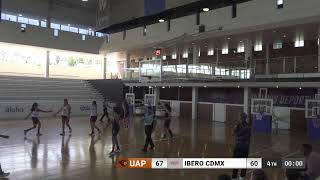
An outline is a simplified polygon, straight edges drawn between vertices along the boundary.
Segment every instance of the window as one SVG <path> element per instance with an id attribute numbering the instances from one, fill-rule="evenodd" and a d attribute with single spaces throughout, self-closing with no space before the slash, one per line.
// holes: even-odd
<path id="1" fill-rule="evenodd" d="M 161 59 L 166 60 L 166 56 L 165 55 L 161 57 L 163 58 Z"/>
<path id="2" fill-rule="evenodd" d="M 69 30 L 70 32 L 77 33 L 79 32 L 78 28 L 74 27 L 70 27 Z"/>
<path id="3" fill-rule="evenodd" d="M 186 50 L 183 54 L 182 58 L 183 57 L 184 58 L 188 58 L 188 50 Z"/>
<path id="4" fill-rule="evenodd" d="M 21 28 L 26 28 L 26 24 L 21 24 Z"/>
<path id="5" fill-rule="evenodd" d="M 1 13 L 1 19 L 4 20 L 5 20 L 6 15 L 3 13 Z"/>
<path id="6" fill-rule="evenodd" d="M 304 47 L 304 38 L 302 34 L 298 35 L 297 36 L 295 42 L 295 47 Z"/>
<path id="7" fill-rule="evenodd" d="M 51 28 L 54 29 L 60 29 L 60 24 L 52 23 L 51 24 Z"/>
<path id="8" fill-rule="evenodd" d="M 277 41 L 273 43 L 273 49 L 281 49 L 283 44 L 281 43 L 283 42 Z"/>
<path id="9" fill-rule="evenodd" d="M 208 56 L 210 56 L 214 55 L 214 49 L 212 48 L 208 48 L 208 54 L 207 52 Z"/>
<path id="10" fill-rule="evenodd" d="M 279 9 L 283 8 L 284 4 L 283 0 L 277 0 L 277 8 Z"/>
<path id="11" fill-rule="evenodd" d="M 82 35 L 82 39 L 83 41 L 86 40 L 86 35 Z"/>
<path id="12" fill-rule="evenodd" d="M 41 21 L 40 23 L 41 27 L 47 27 L 47 22 L 45 21 Z"/>
<path id="13" fill-rule="evenodd" d="M 29 19 L 29 23 L 30 25 L 39 26 L 39 20 L 33 19 Z"/>
<path id="14" fill-rule="evenodd" d="M 82 34 L 88 35 L 88 30 L 79 28 L 79 33 Z"/>
<path id="15" fill-rule="evenodd" d="M 28 24 L 29 23 L 28 18 L 22 17 L 18 17 L 18 22 L 21 23 Z"/>
<path id="16" fill-rule="evenodd" d="M 262 49 L 263 46 L 262 45 L 262 40 L 257 40 L 254 46 L 254 51 L 262 51 L 263 47 Z"/>
<path id="17" fill-rule="evenodd" d="M 59 30 L 58 29 L 54 29 L 54 36 L 57 37 L 59 36 Z"/>
<path id="18" fill-rule="evenodd" d="M 95 36 L 95 33 L 90 27 L 89 31 L 89 35 L 94 36 Z"/>
<path id="19" fill-rule="evenodd" d="M 245 49 L 244 47 L 244 43 L 243 42 L 239 42 L 237 50 L 238 53 L 243 53 Z"/>
<path id="20" fill-rule="evenodd" d="M 222 49 L 222 54 L 228 54 L 229 51 L 228 46 L 229 45 L 225 45 Z"/>
<path id="21" fill-rule="evenodd" d="M 17 16 L 8 14 L 5 15 L 5 20 L 16 22 L 17 22 Z"/>
<path id="22" fill-rule="evenodd" d="M 198 55 L 200 58 L 201 54 L 201 49 L 199 47 L 198 51 Z"/>
<path id="23" fill-rule="evenodd" d="M 177 53 L 175 51 L 172 55 L 172 59 L 177 59 Z"/>
<path id="24" fill-rule="evenodd" d="M 65 31 L 69 31 L 70 29 L 70 27 L 65 25 L 61 25 L 61 30 Z"/>

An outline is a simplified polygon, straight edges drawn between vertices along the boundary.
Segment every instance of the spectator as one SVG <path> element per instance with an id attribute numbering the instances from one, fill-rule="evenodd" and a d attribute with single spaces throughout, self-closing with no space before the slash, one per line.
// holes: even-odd
<path id="1" fill-rule="evenodd" d="M 228 175 L 226 174 L 222 174 L 218 176 L 218 180 L 231 180 L 231 177 Z"/>
<path id="2" fill-rule="evenodd" d="M 223 174 L 218 176 L 218 180 L 231 180 L 231 177 L 229 175 Z"/>
<path id="3" fill-rule="evenodd" d="M 268 178 L 263 170 L 254 170 L 251 175 L 251 176 L 250 180 L 268 180 Z"/>
<path id="4" fill-rule="evenodd" d="M 308 144 L 304 144 L 303 146 L 304 152 L 305 161 L 306 165 L 306 174 L 312 179 L 316 179 L 320 177 L 320 154 L 314 151 L 312 146 Z"/>
<path id="5" fill-rule="evenodd" d="M 234 134 L 236 138 L 236 143 L 234 151 L 234 158 L 248 158 L 249 152 L 250 142 L 251 134 L 251 130 L 247 121 L 247 117 L 246 113 L 241 113 L 240 116 L 240 120 L 236 126 L 234 130 Z M 242 169 L 240 175 L 240 180 L 244 180 L 246 175 L 246 169 Z M 237 179 L 238 177 L 238 169 L 235 169 L 233 170 L 232 179 Z"/>

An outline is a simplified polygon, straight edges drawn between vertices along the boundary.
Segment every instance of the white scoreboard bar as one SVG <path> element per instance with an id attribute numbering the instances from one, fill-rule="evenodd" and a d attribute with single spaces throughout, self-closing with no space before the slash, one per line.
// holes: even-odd
<path id="1" fill-rule="evenodd" d="M 261 169 L 262 167 L 262 158 L 152 158 L 151 168 L 154 169 Z"/>

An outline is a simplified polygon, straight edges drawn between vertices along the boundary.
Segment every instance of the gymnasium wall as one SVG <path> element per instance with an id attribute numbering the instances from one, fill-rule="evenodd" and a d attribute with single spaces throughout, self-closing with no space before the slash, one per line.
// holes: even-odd
<path id="1" fill-rule="evenodd" d="M 86 36 L 86 40 L 82 40 L 81 34 L 78 34 L 69 32 L 59 31 L 59 36 L 57 37 L 54 36 L 54 30 L 52 29 L 37 27 L 38 26 L 27 25 L 26 32 L 20 32 L 21 24 L 19 23 L 4 21 L 0 22 L 0 34 L 2 34 L 0 37 L 0 42 L 12 43 L 17 44 L 34 46 L 39 47 L 56 49 L 65 50 L 88 53 L 99 54 L 99 50 L 101 45 L 103 41 L 103 38 L 101 38 L 90 36 Z"/>

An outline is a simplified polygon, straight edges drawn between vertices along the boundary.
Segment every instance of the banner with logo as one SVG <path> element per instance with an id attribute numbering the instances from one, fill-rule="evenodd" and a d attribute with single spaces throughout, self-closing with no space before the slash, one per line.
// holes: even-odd
<path id="1" fill-rule="evenodd" d="M 26 117 L 29 113 L 33 102 L 27 103 L 29 102 L 21 103 L 17 103 L 0 103 L 0 120 L 3 119 L 3 120 L 8 119 L 22 119 Z M 71 116 L 90 116 L 90 112 L 91 104 L 93 102 L 87 101 L 89 102 L 70 102 L 71 108 Z M 38 102 L 39 106 L 40 109 L 44 110 L 53 111 L 52 113 L 41 113 L 40 111 L 40 118 L 43 117 L 53 117 L 53 114 L 57 112 L 63 105 L 63 102 L 58 102 L 54 101 L 56 102 Z M 103 110 L 102 106 L 102 102 L 97 102 L 98 106 L 98 114 L 102 114 Z M 56 116 L 59 117 L 59 114 Z"/>

